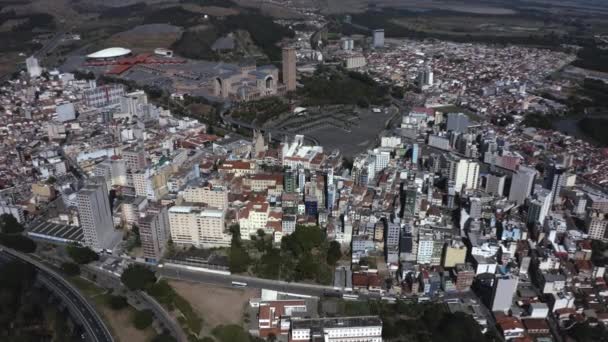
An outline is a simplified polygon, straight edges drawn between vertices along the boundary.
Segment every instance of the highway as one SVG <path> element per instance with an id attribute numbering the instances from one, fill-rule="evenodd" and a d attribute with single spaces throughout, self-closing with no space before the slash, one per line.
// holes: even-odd
<path id="1" fill-rule="evenodd" d="M 22 253 L 5 248 L 0 251 L 0 255 L 23 261 L 31 264 L 35 266 L 38 272 L 38 279 L 61 298 L 70 309 L 70 311 L 84 328 L 89 341 L 98 342 L 113 342 L 114 340 L 107 327 L 99 315 L 91 305 L 80 293 L 77 289 L 55 272 L 41 263 L 30 257 Z"/>

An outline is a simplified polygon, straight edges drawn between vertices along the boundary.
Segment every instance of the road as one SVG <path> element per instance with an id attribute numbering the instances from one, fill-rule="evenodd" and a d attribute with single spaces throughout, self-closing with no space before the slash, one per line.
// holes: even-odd
<path id="1" fill-rule="evenodd" d="M 9 249 L 3 249 L 0 253 L 1 255 L 29 263 L 37 268 L 39 280 L 58 295 L 63 300 L 77 320 L 85 329 L 88 340 L 95 342 L 113 342 L 114 340 L 107 327 L 99 315 L 91 305 L 80 293 L 77 289 L 55 272 L 41 263 L 26 255 Z"/>
<path id="2" fill-rule="evenodd" d="M 178 267 L 166 266 L 157 269 L 157 274 L 165 278 L 217 285 L 228 287 L 232 286 L 232 281 L 245 282 L 248 287 L 273 290 L 281 292 L 321 297 L 328 292 L 337 293 L 332 287 L 313 284 L 294 283 L 235 275 L 221 274 L 190 270 Z"/>

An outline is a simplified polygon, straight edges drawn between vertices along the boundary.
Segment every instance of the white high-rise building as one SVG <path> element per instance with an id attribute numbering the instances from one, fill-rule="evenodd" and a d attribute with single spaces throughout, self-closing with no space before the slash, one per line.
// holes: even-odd
<path id="1" fill-rule="evenodd" d="M 85 245 L 95 250 L 111 250 L 121 239 L 121 235 L 119 231 L 115 230 L 108 195 L 105 179 L 96 177 L 77 193 L 77 205 L 79 216 L 79 221 L 84 233 L 84 241 Z"/>
<path id="2" fill-rule="evenodd" d="M 213 208 L 190 207 L 184 206 L 175 206 L 169 209 L 169 218 L 171 237 L 176 244 L 189 245 L 206 248 L 230 246 L 231 237 L 225 233 L 224 220 L 224 211 Z"/>
<path id="3" fill-rule="evenodd" d="M 138 117 L 143 115 L 143 106 L 148 104 L 148 99 L 146 93 L 143 91 L 132 92 L 127 94 L 121 98 L 120 102 L 121 106 L 121 112 L 126 113 L 131 117 L 135 116 Z"/>
<path id="4" fill-rule="evenodd" d="M 389 163 L 391 158 L 390 153 L 390 151 L 379 149 L 375 149 L 374 152 L 375 161 L 374 164 L 374 173 L 380 172 L 381 171 L 387 167 Z"/>
<path id="5" fill-rule="evenodd" d="M 373 31 L 373 41 L 372 43 L 374 48 L 383 48 L 385 43 L 385 33 L 384 29 L 376 29 L 374 30 Z"/>
<path id="6" fill-rule="evenodd" d="M 496 278 L 495 283 L 491 310 L 492 308 L 493 313 L 495 311 L 507 312 L 511 308 L 514 295 L 517 290 L 518 278 L 513 276 L 502 276 Z"/>
<path id="7" fill-rule="evenodd" d="M 541 186 L 537 185 L 534 191 L 533 200 L 529 202 L 528 209 L 528 222 L 531 223 L 539 222 L 543 224 L 545 219 L 549 213 L 552 203 L 552 191 L 545 189 Z"/>
<path id="8" fill-rule="evenodd" d="M 430 264 L 433 255 L 434 247 L 434 237 L 432 233 L 433 232 L 421 230 L 419 233 L 418 241 L 417 258 L 417 264 Z"/>
<path id="9" fill-rule="evenodd" d="M 454 182 L 455 191 L 459 193 L 463 190 L 477 189 L 479 173 L 479 163 L 475 161 L 471 160 L 454 157 L 448 161 L 449 163 L 449 180 Z"/>
<path id="10" fill-rule="evenodd" d="M 42 72 L 42 69 L 39 64 L 38 60 L 34 56 L 30 56 L 30 57 L 26 59 L 26 68 L 28 73 L 31 78 L 35 78 L 41 76 Z"/>
<path id="11" fill-rule="evenodd" d="M 530 195 L 533 187 L 534 181 L 536 174 L 536 170 L 533 168 L 522 166 L 520 166 L 516 173 L 513 176 L 511 184 L 509 196 L 509 200 L 515 202 L 519 205 L 522 205 Z"/>

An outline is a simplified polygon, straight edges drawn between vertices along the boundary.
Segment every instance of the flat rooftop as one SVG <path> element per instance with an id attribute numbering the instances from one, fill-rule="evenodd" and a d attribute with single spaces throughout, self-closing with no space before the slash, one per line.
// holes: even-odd
<path id="1" fill-rule="evenodd" d="M 292 321 L 292 329 L 329 329 L 333 328 L 356 327 L 382 326 L 382 320 L 377 316 L 362 316 L 360 317 L 350 317 L 328 318 L 306 319 Z"/>
<path id="2" fill-rule="evenodd" d="M 82 228 L 66 225 L 52 223 L 43 221 L 36 224 L 33 228 L 28 231 L 28 235 L 36 237 L 51 239 L 55 239 L 68 240 L 78 242 L 84 241 L 84 234 Z"/>

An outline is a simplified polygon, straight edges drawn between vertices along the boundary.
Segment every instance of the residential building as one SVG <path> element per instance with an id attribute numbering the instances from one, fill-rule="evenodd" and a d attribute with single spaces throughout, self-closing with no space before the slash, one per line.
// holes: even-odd
<path id="1" fill-rule="evenodd" d="M 375 48 L 383 48 L 385 43 L 385 33 L 384 29 L 374 29 L 373 32 L 373 37 L 372 46 Z"/>
<path id="2" fill-rule="evenodd" d="M 448 161 L 449 171 L 449 180 L 454 182 L 456 192 L 459 193 L 463 190 L 477 189 L 479 173 L 479 163 L 475 161 L 452 156 Z"/>
<path id="3" fill-rule="evenodd" d="M 493 291 L 491 311 L 495 311 L 506 312 L 510 310 L 517 287 L 519 279 L 514 276 L 508 275 L 506 276 L 497 276 L 495 280 L 494 291 Z"/>
<path id="4" fill-rule="evenodd" d="M 190 203 L 203 203 L 210 207 L 221 209 L 228 209 L 228 190 L 226 187 L 214 185 L 207 185 L 205 186 L 197 186 L 187 187 L 183 192 L 182 196 L 185 202 Z"/>
<path id="5" fill-rule="evenodd" d="M 84 239 L 85 245 L 95 250 L 111 250 L 121 240 L 121 233 L 114 228 L 111 209 L 106 184 L 104 178 L 94 178 L 77 193 L 77 206 L 79 217 L 79 221 L 84 233 Z"/>
<path id="6" fill-rule="evenodd" d="M 530 195 L 533 188 L 534 180 L 536 175 L 536 171 L 535 169 L 523 166 L 520 166 L 516 173 L 513 176 L 509 196 L 509 201 L 513 201 L 520 205 L 524 204 L 526 200 Z"/>
<path id="7" fill-rule="evenodd" d="M 150 262 L 158 262 L 162 257 L 168 240 L 170 236 L 170 228 L 168 211 L 166 207 L 150 207 L 139 218 L 138 223 L 140 237 L 144 258 Z"/>
<path id="8" fill-rule="evenodd" d="M 169 222 L 172 241 L 177 244 L 186 245 L 190 245 L 203 248 L 222 247 L 226 247 L 230 245 L 230 236 L 225 232 L 224 211 L 219 209 L 184 206 L 174 206 L 169 209 Z"/>
<path id="9" fill-rule="evenodd" d="M 457 266 L 457 264 L 463 264 L 465 261 L 467 253 L 467 248 L 465 244 L 461 241 L 457 240 L 451 240 L 449 243 L 445 244 L 443 257 L 442 262 L 442 267 L 447 268 L 451 268 Z"/>

